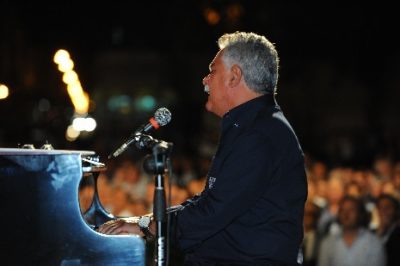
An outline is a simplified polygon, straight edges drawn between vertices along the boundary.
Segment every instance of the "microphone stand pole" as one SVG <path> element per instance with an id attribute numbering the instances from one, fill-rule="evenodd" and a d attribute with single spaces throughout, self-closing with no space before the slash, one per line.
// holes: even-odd
<path id="1" fill-rule="evenodd" d="M 155 175 L 155 183 L 153 214 L 154 220 L 156 224 L 156 242 L 155 242 L 157 254 L 155 258 L 155 262 L 157 266 L 166 266 L 167 256 L 166 248 L 167 246 L 167 232 L 168 228 L 166 226 L 167 222 L 166 209 L 166 199 L 164 181 L 164 174 L 167 168 L 167 158 L 172 148 L 172 143 L 168 143 L 164 141 L 157 141 L 152 148 L 152 156 L 148 156 L 144 162 L 144 168 L 147 172 Z"/>

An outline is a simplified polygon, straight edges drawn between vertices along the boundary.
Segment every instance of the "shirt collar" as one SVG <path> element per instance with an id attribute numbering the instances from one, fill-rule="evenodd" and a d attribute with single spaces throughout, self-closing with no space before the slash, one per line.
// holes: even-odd
<path id="1" fill-rule="evenodd" d="M 242 104 L 235 107 L 224 114 L 222 124 L 223 122 L 223 128 L 227 128 L 228 126 L 232 125 L 237 128 L 241 127 L 246 126 L 251 122 L 260 109 L 267 107 L 273 107 L 277 105 L 274 95 L 270 94 L 265 94 L 255 98 Z"/>

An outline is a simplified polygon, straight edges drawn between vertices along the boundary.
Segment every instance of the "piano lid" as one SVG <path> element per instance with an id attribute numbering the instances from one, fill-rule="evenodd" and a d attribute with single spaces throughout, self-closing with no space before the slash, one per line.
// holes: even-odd
<path id="1" fill-rule="evenodd" d="M 0 155 L 5 155 L 3 156 L 12 155 L 51 155 L 72 154 L 81 154 L 82 156 L 86 156 L 95 155 L 95 151 L 79 150 L 54 150 L 34 149 L 13 148 L 0 148 Z"/>

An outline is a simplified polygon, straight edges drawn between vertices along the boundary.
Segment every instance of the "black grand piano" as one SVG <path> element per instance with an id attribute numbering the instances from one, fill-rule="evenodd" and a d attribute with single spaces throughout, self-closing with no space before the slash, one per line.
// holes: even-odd
<path id="1" fill-rule="evenodd" d="M 145 265 L 145 243 L 139 236 L 133 235 L 113 236 L 101 234 L 93 230 L 100 224 L 114 217 L 110 214 L 106 213 L 99 203 L 96 192 L 92 206 L 86 213 L 82 214 L 79 205 L 78 192 L 80 181 L 90 175 L 96 177 L 98 172 L 105 166 L 95 160 L 95 153 L 90 151 L 45 150 L 37 149 L 14 149 L 0 148 L 0 265 L 130 265 Z"/>

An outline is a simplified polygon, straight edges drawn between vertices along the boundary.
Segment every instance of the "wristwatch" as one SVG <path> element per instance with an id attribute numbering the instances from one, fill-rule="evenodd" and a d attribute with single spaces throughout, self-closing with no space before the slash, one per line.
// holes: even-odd
<path id="1" fill-rule="evenodd" d="M 151 238 L 152 237 L 153 237 L 152 233 L 150 232 L 150 228 L 149 228 L 151 221 L 151 217 L 147 216 L 141 216 L 138 221 L 138 225 L 141 231 L 144 233 L 145 237 Z"/>

